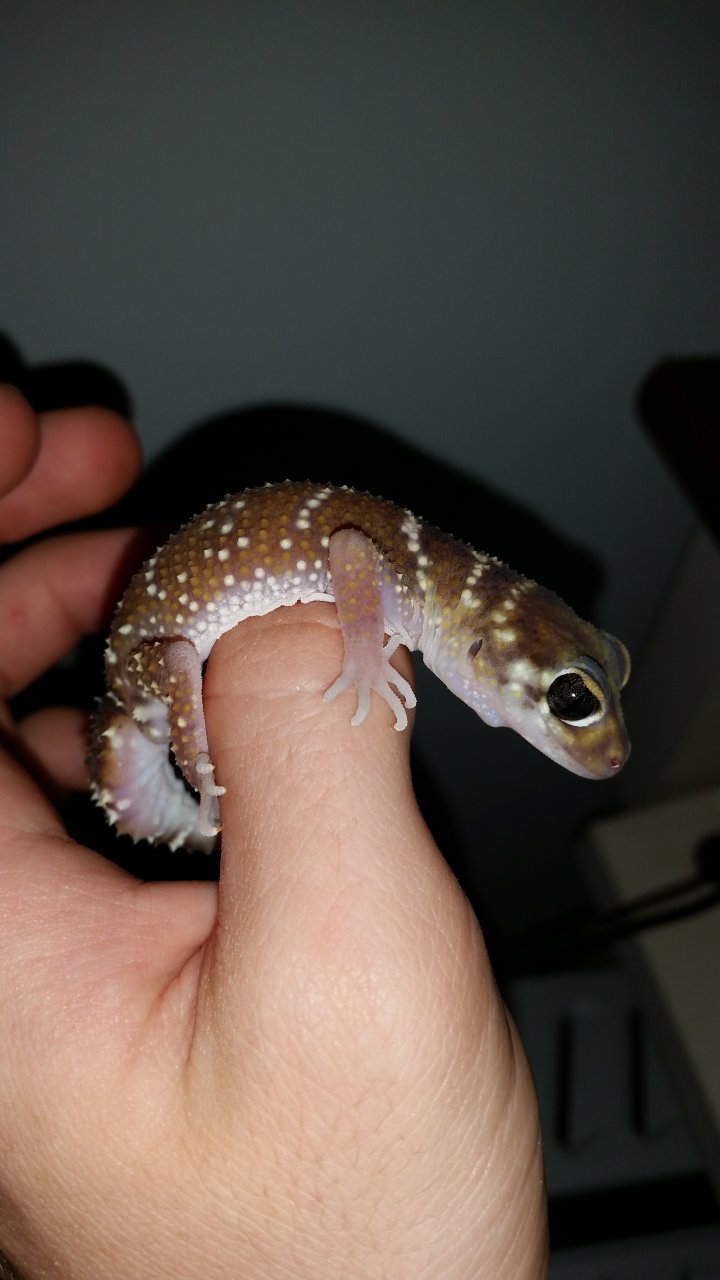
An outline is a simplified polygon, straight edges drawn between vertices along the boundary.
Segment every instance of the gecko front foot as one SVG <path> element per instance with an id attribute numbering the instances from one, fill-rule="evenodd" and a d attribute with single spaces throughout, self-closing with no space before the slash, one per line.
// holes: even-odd
<path id="1" fill-rule="evenodd" d="M 401 731 L 407 727 L 408 720 L 406 708 L 415 708 L 416 696 L 409 682 L 395 670 L 390 661 L 391 656 L 402 642 L 400 637 L 394 636 L 389 639 L 381 650 L 374 664 L 377 669 L 369 672 L 351 655 L 347 657 L 341 674 L 324 695 L 324 701 L 330 701 L 340 694 L 354 687 L 357 691 L 357 706 L 350 723 L 355 726 L 360 725 L 365 719 L 369 710 L 371 692 L 376 692 L 387 704 L 395 716 L 394 729 Z"/>

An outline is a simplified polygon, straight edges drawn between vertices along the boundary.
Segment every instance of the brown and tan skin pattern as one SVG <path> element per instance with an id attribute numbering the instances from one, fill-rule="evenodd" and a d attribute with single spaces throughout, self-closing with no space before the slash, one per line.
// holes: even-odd
<path id="1" fill-rule="evenodd" d="M 392 709 L 397 730 L 404 728 L 415 696 L 388 661 L 398 643 L 422 650 L 427 665 L 489 724 L 513 727 L 551 758 L 587 778 L 609 777 L 623 765 L 629 751 L 618 694 L 629 673 L 628 655 L 621 643 L 577 617 L 558 597 L 386 501 L 344 488 L 287 481 L 236 495 L 207 510 L 184 527 L 135 575 L 118 608 L 105 655 L 109 691 L 94 720 L 91 765 L 94 793 L 113 822 L 137 837 L 209 848 L 217 831 L 219 787 L 215 786 L 202 713 L 202 664 L 218 637 L 244 618 L 304 600 L 336 600 L 345 649 L 344 670 L 324 696 L 329 698 L 355 688 L 357 699 L 353 723 L 363 722 L 374 690 Z M 199 801 L 178 781 L 169 763 L 168 745 Z"/>

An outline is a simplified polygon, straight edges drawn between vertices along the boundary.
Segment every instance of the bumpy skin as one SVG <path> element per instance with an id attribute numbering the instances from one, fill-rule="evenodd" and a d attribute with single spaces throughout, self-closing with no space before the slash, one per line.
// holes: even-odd
<path id="1" fill-rule="evenodd" d="M 134 576 L 116 612 L 106 652 L 108 692 L 94 717 L 90 760 L 94 796 L 118 828 L 140 839 L 210 849 L 218 830 L 218 788 L 208 751 L 202 707 L 202 664 L 218 637 L 245 618 L 301 601 L 336 600 L 345 649 L 344 668 L 325 698 L 356 688 L 357 702 L 353 723 L 363 722 L 373 690 L 389 704 L 398 730 L 407 724 L 405 707 L 415 705 L 413 692 L 388 661 L 398 643 L 423 652 L 425 663 L 490 725 L 511 727 L 553 759 L 584 778 L 604 778 L 618 772 L 630 753 L 618 695 L 630 672 L 627 651 L 617 639 L 581 620 L 554 594 L 388 502 L 345 488 L 287 481 L 228 497 L 188 523 Z M 184 786 L 170 763 L 169 748 L 193 791 Z"/>

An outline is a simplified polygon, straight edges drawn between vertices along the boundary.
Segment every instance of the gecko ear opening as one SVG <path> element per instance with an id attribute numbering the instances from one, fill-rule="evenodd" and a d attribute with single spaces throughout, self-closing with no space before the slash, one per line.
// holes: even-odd
<path id="1" fill-rule="evenodd" d="M 629 652 L 623 643 L 615 637 L 609 633 L 603 632 L 611 651 L 611 654 L 615 661 L 616 675 L 618 688 L 622 689 L 628 682 L 631 672 L 631 660 Z"/>
<path id="2" fill-rule="evenodd" d="M 620 687 L 623 688 L 628 681 L 631 673 L 631 658 L 628 650 L 622 642 L 616 641 L 618 647 L 621 653 L 624 662 L 622 680 L 621 678 Z"/>

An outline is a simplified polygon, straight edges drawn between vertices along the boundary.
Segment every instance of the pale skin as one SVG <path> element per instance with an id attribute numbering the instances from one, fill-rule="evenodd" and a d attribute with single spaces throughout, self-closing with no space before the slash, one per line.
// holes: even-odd
<path id="1" fill-rule="evenodd" d="M 321 696 L 341 667 L 341 641 L 331 605 L 313 604 L 246 621 L 215 646 L 206 673 L 205 700 L 211 752 L 224 787 L 221 883 L 143 884 L 70 840 L 47 795 L 19 763 L 19 744 L 61 788 L 84 786 L 84 723 L 78 712 L 54 710 L 15 726 L 4 709 L 5 748 L 0 755 L 0 1246 L 25 1280 L 127 1280 L 338 1280 L 540 1280 L 547 1275 L 546 1209 L 536 1100 L 522 1046 L 498 996 L 477 922 L 419 815 L 408 772 L 409 733 L 393 733 L 391 711 L 377 698 L 364 725 L 352 728 L 353 692 L 326 704 Z M 138 465 L 138 446 L 129 425 L 107 411 L 87 408 L 36 417 L 18 392 L 2 388 L 0 399 L 0 535 L 5 544 L 108 504 L 130 484 Z M 0 567 L 0 678 L 6 699 L 28 684 L 84 634 L 108 624 L 108 583 L 128 546 L 129 534 L 112 532 L 46 540 Z M 407 653 L 392 660 L 411 679 Z"/>

